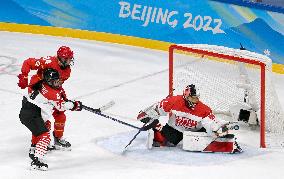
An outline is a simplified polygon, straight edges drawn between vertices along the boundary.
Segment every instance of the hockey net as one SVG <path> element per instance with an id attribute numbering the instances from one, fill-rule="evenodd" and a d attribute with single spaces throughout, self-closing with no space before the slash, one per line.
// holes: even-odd
<path id="1" fill-rule="evenodd" d="M 260 147 L 284 147 L 284 139 L 280 139 L 279 136 L 284 134 L 284 114 L 279 101 L 272 82 L 272 64 L 271 59 L 266 56 L 245 50 L 233 49 L 225 47 L 210 45 L 198 44 L 188 45 L 172 45 L 169 49 L 169 95 L 181 94 L 184 88 L 190 84 L 195 84 L 200 94 L 200 99 L 206 104 L 211 107 L 213 111 L 222 111 L 228 113 L 230 106 L 243 101 L 247 99 L 247 89 L 253 94 L 249 102 L 251 107 L 257 112 L 259 125 L 260 137 Z"/>

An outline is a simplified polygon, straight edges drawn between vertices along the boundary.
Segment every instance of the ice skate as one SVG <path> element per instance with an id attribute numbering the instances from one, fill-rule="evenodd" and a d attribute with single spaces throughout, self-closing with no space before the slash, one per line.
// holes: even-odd
<path id="1" fill-rule="evenodd" d="M 235 142 L 234 144 L 235 148 L 233 152 L 234 153 L 241 153 L 244 151 L 242 149 L 236 141 Z"/>
<path id="2" fill-rule="evenodd" d="M 47 151 L 49 152 L 55 150 L 56 150 L 55 145 L 53 145 L 49 144 L 47 147 Z"/>
<path id="3" fill-rule="evenodd" d="M 31 170 L 40 170 L 44 171 L 48 170 L 48 165 L 44 163 L 41 161 L 40 160 L 38 157 L 34 157 L 33 161 L 31 163 Z"/>
<path id="4" fill-rule="evenodd" d="M 56 150 L 71 150 L 71 146 L 70 142 L 69 142 L 63 138 L 61 137 L 62 138 L 55 137 L 54 133 L 53 132 L 54 140 L 54 146 Z"/>
<path id="5" fill-rule="evenodd" d="M 32 160 L 34 160 L 35 156 L 34 157 L 36 145 L 35 144 L 31 144 L 29 151 L 29 158 Z"/>

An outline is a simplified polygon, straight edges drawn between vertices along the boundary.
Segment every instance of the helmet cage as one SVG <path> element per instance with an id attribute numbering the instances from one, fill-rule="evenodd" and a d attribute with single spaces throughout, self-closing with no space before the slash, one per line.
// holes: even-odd
<path id="1" fill-rule="evenodd" d="M 75 65 L 74 64 L 74 58 L 73 57 L 71 58 L 64 58 L 58 57 L 59 62 L 60 60 L 61 65 L 59 65 L 63 68 L 61 69 L 66 69 L 67 67 Z"/>
<path id="2" fill-rule="evenodd" d="M 60 77 L 58 71 L 55 70 L 51 68 L 47 69 L 43 72 L 43 79 L 49 86 L 53 88 L 57 88 L 61 87 L 62 81 L 61 83 Z"/>
<path id="3" fill-rule="evenodd" d="M 191 84 L 192 85 L 188 85 L 185 89 L 183 93 L 183 98 L 185 99 L 186 103 L 189 108 L 194 108 L 197 103 L 198 103 L 199 99 L 199 94 L 197 92 L 195 85 Z"/>

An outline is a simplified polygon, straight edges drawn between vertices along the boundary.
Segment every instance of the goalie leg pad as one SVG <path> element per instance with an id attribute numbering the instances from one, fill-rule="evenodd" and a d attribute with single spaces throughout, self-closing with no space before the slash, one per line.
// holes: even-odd
<path id="1" fill-rule="evenodd" d="M 209 136 L 208 135 L 206 132 L 198 132 L 184 131 L 183 134 L 183 150 L 190 151 L 197 151 L 199 152 L 204 150 L 213 140 L 213 138 Z"/>
<path id="2" fill-rule="evenodd" d="M 148 134 L 147 139 L 146 146 L 148 149 L 152 149 L 154 147 L 158 147 L 165 146 L 166 140 L 164 136 L 162 135 L 160 131 L 154 130 L 148 130 Z"/>
<path id="3" fill-rule="evenodd" d="M 148 130 L 148 133 L 146 146 L 148 149 L 152 149 L 153 145 L 154 135 L 154 131 L 152 130 Z"/>
<path id="4" fill-rule="evenodd" d="M 208 134 L 204 132 L 197 132 L 185 131 L 183 135 L 183 150 L 189 151 L 200 152 L 211 152 L 232 153 L 238 153 L 242 152 L 242 151 L 238 144 L 236 143 L 235 138 L 233 135 L 229 135 L 229 137 L 223 136 L 225 137 L 213 138 L 212 136 L 208 136 Z"/>
<path id="5" fill-rule="evenodd" d="M 206 152 L 216 152 L 229 153 L 233 153 L 234 149 L 234 138 L 232 139 L 226 140 L 228 139 L 221 138 L 221 141 L 218 137 L 217 139 L 209 144 L 203 151 Z"/>

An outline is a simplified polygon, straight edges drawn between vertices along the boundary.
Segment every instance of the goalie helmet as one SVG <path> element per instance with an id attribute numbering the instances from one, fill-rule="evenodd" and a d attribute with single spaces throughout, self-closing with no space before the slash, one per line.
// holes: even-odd
<path id="1" fill-rule="evenodd" d="M 43 81 L 47 83 L 50 87 L 55 88 L 59 88 L 61 85 L 62 84 L 60 80 L 60 76 L 57 70 L 50 68 L 46 69 L 43 73 Z"/>
<path id="2" fill-rule="evenodd" d="M 199 94 L 197 92 L 196 88 L 194 84 L 191 84 L 189 85 L 184 89 L 183 94 L 183 98 L 185 99 L 186 103 L 189 108 L 194 108 L 195 106 L 199 101 Z"/>
<path id="3" fill-rule="evenodd" d="M 60 67 L 61 65 L 62 69 L 64 69 L 68 67 L 73 64 L 74 57 L 73 56 L 73 52 L 69 47 L 65 46 L 61 46 L 58 50 L 57 52 L 57 56 L 60 62 Z"/>

